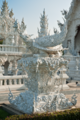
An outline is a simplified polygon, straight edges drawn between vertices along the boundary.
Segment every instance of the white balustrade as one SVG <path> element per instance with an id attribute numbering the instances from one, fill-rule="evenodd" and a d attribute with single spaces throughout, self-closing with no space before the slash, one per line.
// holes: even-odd
<path id="1" fill-rule="evenodd" d="M 6 45 L 2 44 L 1 46 L 0 44 L 0 53 L 2 50 L 2 52 L 6 51 L 7 52 L 22 52 L 22 48 L 24 48 L 24 46 L 19 46 L 13 45 L 15 46 L 11 45 Z"/>
<path id="2" fill-rule="evenodd" d="M 18 76 L 15 75 L 13 76 L 1 76 L 0 79 L 0 86 L 11 85 L 19 85 L 24 84 L 24 82 L 23 77 L 27 78 L 27 76 L 25 75 L 21 76 L 23 75 L 16 75 Z M 6 78 L 7 78 L 7 79 L 6 80 Z"/>

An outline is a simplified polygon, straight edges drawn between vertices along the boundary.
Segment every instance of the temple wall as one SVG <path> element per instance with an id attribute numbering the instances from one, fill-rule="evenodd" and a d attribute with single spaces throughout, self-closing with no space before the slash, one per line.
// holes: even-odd
<path id="1" fill-rule="evenodd" d="M 80 51 L 80 30 L 75 40 L 75 49 L 78 51 Z"/>
<path id="2" fill-rule="evenodd" d="M 79 27 L 80 23 L 80 1 L 75 9 L 75 11 L 73 11 L 72 18 L 70 24 L 68 28 L 68 32 L 66 36 L 64 43 L 63 41 L 63 46 L 65 47 L 69 47 L 73 55 L 76 55 L 75 45 L 75 41 L 76 29 L 78 25 Z M 68 45 L 68 40 L 70 42 Z"/>

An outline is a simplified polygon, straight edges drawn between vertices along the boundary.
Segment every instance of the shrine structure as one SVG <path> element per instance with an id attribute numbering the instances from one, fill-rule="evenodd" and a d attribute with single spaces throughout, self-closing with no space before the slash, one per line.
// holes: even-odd
<path id="1" fill-rule="evenodd" d="M 7 4 L 6 0 L 4 0 L 3 3 L 1 10 L 0 17 L 0 58 L 2 61 L 1 63 L 0 61 L 2 68 L 3 66 L 4 72 L 3 74 L 6 75 L 11 74 L 13 75 L 17 74 L 17 73 L 15 69 L 16 67 L 17 69 L 17 60 L 19 60 L 21 58 L 22 54 L 23 53 L 25 49 L 24 44 L 22 40 L 19 36 L 18 32 L 16 31 L 14 31 L 13 24 L 14 26 L 15 19 L 13 17 L 14 14 L 12 9 L 10 12 L 8 8 L 8 2 Z M 18 22 L 18 27 L 19 27 L 18 29 L 23 32 L 26 28 L 25 24 L 24 23 L 24 19 L 22 19 L 22 21 L 21 26 Z"/>
<path id="2" fill-rule="evenodd" d="M 11 11 L 9 11 L 8 4 L 6 1 L 7 0 L 4 0 L 1 8 L 0 17 L 0 90 L 7 90 L 5 89 L 9 87 L 11 88 L 13 88 L 9 86 L 14 86 L 14 88 L 14 90 L 15 89 L 19 87 L 15 87 L 18 84 L 23 84 L 23 79 L 21 82 L 22 76 L 17 76 L 19 73 L 19 75 L 22 74 L 22 72 L 21 74 L 19 70 L 18 72 L 17 66 L 17 62 L 22 56 L 22 55 L 25 51 L 25 45 L 23 41 L 19 35 L 17 31 L 16 32 L 13 26 L 14 26 L 15 19 L 13 17 L 14 14 L 12 8 Z M 21 24 L 18 23 L 18 21 L 16 21 L 18 26 L 18 28 L 20 32 L 24 32 L 26 28 L 26 26 L 24 22 L 24 20 L 23 18 Z M 6 86 L 8 85 L 8 87 Z"/>
<path id="3" fill-rule="evenodd" d="M 66 37 L 63 43 L 63 47 L 65 48 L 69 48 L 68 52 L 66 51 L 63 53 L 65 54 L 64 57 L 70 61 L 68 67 L 68 72 L 67 72 L 70 78 L 69 82 L 74 81 L 80 83 L 80 0 L 72 0 L 71 5 L 69 9 L 69 12 L 68 12 L 65 10 L 62 11 L 62 13 L 65 17 L 65 18 L 67 21 L 67 27 L 68 31 L 66 35 Z"/>

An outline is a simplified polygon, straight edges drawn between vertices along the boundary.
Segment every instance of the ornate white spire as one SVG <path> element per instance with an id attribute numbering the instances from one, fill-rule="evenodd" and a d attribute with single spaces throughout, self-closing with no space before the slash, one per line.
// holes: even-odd
<path id="1" fill-rule="evenodd" d="M 7 0 L 4 0 L 3 3 L 2 8 L 0 9 L 2 9 L 1 13 L 3 14 L 1 15 L 9 15 L 8 4 L 6 1 Z"/>
<path id="2" fill-rule="evenodd" d="M 43 16 L 41 13 L 41 17 L 40 20 L 41 18 L 40 23 L 40 29 L 41 27 L 40 32 L 38 29 L 38 36 L 41 37 L 48 35 L 48 20 L 46 15 L 45 14 L 45 8 L 43 11 Z"/>
<path id="3" fill-rule="evenodd" d="M 26 26 L 24 22 L 24 18 L 23 17 L 21 24 L 21 32 L 24 32 L 26 28 Z"/>
<path id="4" fill-rule="evenodd" d="M 9 14 L 10 18 L 11 16 L 11 19 L 14 14 L 12 8 Z"/>

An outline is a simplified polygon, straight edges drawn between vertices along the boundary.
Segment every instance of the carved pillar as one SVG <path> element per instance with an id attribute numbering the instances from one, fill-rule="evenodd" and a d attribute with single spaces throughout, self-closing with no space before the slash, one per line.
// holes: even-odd
<path id="1" fill-rule="evenodd" d="M 4 65 L 5 75 L 8 75 L 8 71 L 9 63 L 7 60 Z"/>
<path id="2" fill-rule="evenodd" d="M 12 62 L 10 62 L 9 67 L 9 74 L 12 74 Z"/>
<path id="3" fill-rule="evenodd" d="M 17 81 L 18 80 L 14 79 L 14 83 L 16 86 L 17 82 Z"/>
<path id="4" fill-rule="evenodd" d="M 13 61 L 12 69 L 13 75 L 17 75 L 17 61 L 15 61 L 17 60 Z"/>
<path id="5" fill-rule="evenodd" d="M 7 80 L 4 80 L 4 85 L 7 85 Z"/>
<path id="6" fill-rule="evenodd" d="M 2 59 L 0 59 L 0 76 L 3 76 L 3 71 L 1 65 L 2 67 Z"/>
<path id="7" fill-rule="evenodd" d="M 0 86 L 2 86 L 2 80 L 0 80 Z"/>
<path id="8" fill-rule="evenodd" d="M 0 76 L 3 76 L 3 71 L 1 65 L 0 68 Z"/>
<path id="9" fill-rule="evenodd" d="M 9 82 L 11 86 L 12 84 L 12 79 L 9 79 Z"/>
<path id="10" fill-rule="evenodd" d="M 23 78 L 23 84 L 25 84 L 25 78 Z"/>
<path id="11" fill-rule="evenodd" d="M 19 79 L 19 84 L 21 84 L 21 79 Z"/>

